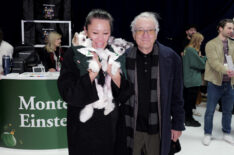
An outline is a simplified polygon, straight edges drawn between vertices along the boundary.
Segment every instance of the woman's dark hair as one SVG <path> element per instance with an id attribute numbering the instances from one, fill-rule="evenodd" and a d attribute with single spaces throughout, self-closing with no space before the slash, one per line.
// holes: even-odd
<path id="1" fill-rule="evenodd" d="M 84 25 L 87 30 L 88 30 L 88 25 L 91 24 L 91 20 L 95 18 L 96 19 L 101 19 L 108 20 L 112 31 L 113 25 L 113 19 L 112 17 L 107 11 L 99 9 L 95 9 L 90 12 L 89 13 L 86 18 L 85 25 Z"/>
<path id="2" fill-rule="evenodd" d="M 234 23 L 232 19 L 224 19 L 220 21 L 217 26 L 217 30 L 219 33 L 219 28 L 222 27 L 220 28 L 224 28 L 227 23 Z"/>

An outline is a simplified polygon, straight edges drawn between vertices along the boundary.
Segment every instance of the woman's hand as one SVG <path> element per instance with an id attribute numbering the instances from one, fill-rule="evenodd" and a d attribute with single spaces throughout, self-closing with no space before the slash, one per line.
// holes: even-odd
<path id="1" fill-rule="evenodd" d="M 51 68 L 47 71 L 52 72 L 56 72 L 56 69 L 52 68 Z"/>

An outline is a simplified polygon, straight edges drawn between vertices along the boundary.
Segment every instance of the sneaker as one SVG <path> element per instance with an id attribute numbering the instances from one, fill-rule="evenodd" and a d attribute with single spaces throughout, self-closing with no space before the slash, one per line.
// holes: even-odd
<path id="1" fill-rule="evenodd" d="M 198 112 L 197 109 L 193 109 L 193 115 L 197 116 L 201 116 L 201 113 Z"/>
<path id="2" fill-rule="evenodd" d="M 229 143 L 233 145 L 234 145 L 234 140 L 230 134 L 224 134 L 223 137 L 224 140 Z"/>
<path id="3" fill-rule="evenodd" d="M 199 122 L 192 118 L 192 119 L 185 120 L 185 126 L 198 127 L 202 126 L 201 125 Z"/>
<path id="4" fill-rule="evenodd" d="M 211 135 L 207 134 L 206 133 L 202 141 L 202 143 L 206 146 L 208 146 L 210 144 L 211 140 Z"/>

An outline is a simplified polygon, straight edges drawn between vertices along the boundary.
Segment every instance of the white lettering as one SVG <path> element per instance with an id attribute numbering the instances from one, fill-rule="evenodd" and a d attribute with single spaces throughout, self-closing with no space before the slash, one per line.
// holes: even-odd
<path id="1" fill-rule="evenodd" d="M 47 127 L 53 127 L 53 119 L 48 119 L 47 122 Z"/>
<path id="2" fill-rule="evenodd" d="M 45 103 L 41 101 L 37 101 L 39 102 L 36 102 L 36 108 L 37 110 L 41 110 L 45 109 Z"/>
<path id="3" fill-rule="evenodd" d="M 29 119 L 29 114 L 20 114 L 20 116 L 21 120 L 20 118 L 21 122 L 20 127 L 30 127 L 30 124 L 28 124 L 29 122 L 28 117 Z M 27 124 L 28 125 L 25 124 L 26 122 Z"/>
<path id="4" fill-rule="evenodd" d="M 61 126 L 65 127 L 67 122 L 67 118 L 62 118 L 60 122 Z"/>
<path id="5" fill-rule="evenodd" d="M 28 103 L 27 104 L 23 96 L 19 96 L 20 100 L 20 105 L 19 109 L 21 110 L 26 109 L 24 110 L 28 110 L 30 104 L 31 106 L 30 110 L 35 110 L 34 105 L 34 100 L 35 96 L 31 96 Z M 24 105 L 24 109 L 23 107 Z"/>
<path id="6" fill-rule="evenodd" d="M 41 119 L 36 119 L 34 114 L 18 114 L 20 115 L 21 123 L 19 127 L 27 127 L 36 128 L 57 127 L 66 127 L 67 123 L 67 118 L 61 118 L 61 119 L 57 117 L 53 118 L 45 119 L 39 118 Z"/>
<path id="7" fill-rule="evenodd" d="M 55 104 L 55 102 L 53 101 L 47 101 L 46 104 L 47 105 L 46 108 L 48 110 L 52 109 L 55 110 L 56 109 Z M 60 107 L 56 108 L 59 109 L 59 108 Z M 57 100 L 57 102 L 58 102 L 58 101 Z"/>

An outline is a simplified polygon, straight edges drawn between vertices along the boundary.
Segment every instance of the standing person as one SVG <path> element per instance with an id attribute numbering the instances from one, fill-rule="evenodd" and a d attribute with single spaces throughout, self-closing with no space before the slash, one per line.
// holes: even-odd
<path id="1" fill-rule="evenodd" d="M 134 86 L 135 93 L 125 104 L 125 116 L 126 128 L 125 132 L 126 136 L 126 141 L 125 141 L 127 148 L 126 150 L 129 155 L 139 155 L 143 152 L 148 155 L 169 155 L 171 140 L 177 141 L 184 129 L 184 120 L 183 99 L 182 64 L 181 59 L 172 49 L 165 46 L 156 41 L 159 30 L 159 23 L 154 13 L 148 12 L 143 12 L 134 18 L 131 24 L 132 35 L 137 45 L 129 49 L 126 58 L 126 64 L 127 74 L 130 81 Z"/>
<path id="2" fill-rule="evenodd" d="M 218 100 L 221 99 L 222 105 L 222 123 L 223 139 L 229 143 L 234 144 L 234 141 L 230 134 L 231 132 L 231 126 L 232 112 L 234 100 L 234 91 L 233 87 L 234 81 L 234 71 L 228 69 L 227 64 L 226 55 L 231 56 L 233 62 L 234 60 L 234 42 L 229 39 L 234 27 L 232 19 L 225 19 L 220 21 L 217 27 L 218 32 L 218 36 L 207 43 L 205 49 L 207 60 L 205 70 L 205 78 L 208 82 L 207 93 L 208 93 L 207 98 L 207 103 L 204 121 L 204 132 L 203 145 L 209 145 L 212 139 L 211 137 L 212 133 L 213 125 L 213 117 Z"/>
<path id="3" fill-rule="evenodd" d="M 45 70 L 45 71 L 54 72 L 58 71 L 60 70 L 60 66 L 62 59 L 62 55 L 61 42 L 61 38 L 62 36 L 58 33 L 54 31 L 53 31 L 49 33 L 47 38 L 46 40 L 46 44 L 42 51 L 41 55 L 41 59 L 43 66 L 44 64 Z"/>
<path id="4" fill-rule="evenodd" d="M 183 56 L 184 52 L 183 50 L 187 47 L 191 39 L 193 34 L 196 33 L 197 33 L 197 29 L 195 25 L 188 25 L 187 27 L 186 25 L 185 32 L 186 35 L 181 44 L 180 51 L 180 55 Z"/>
<path id="5" fill-rule="evenodd" d="M 10 56 L 10 58 L 12 58 L 13 52 L 13 46 L 11 45 L 7 42 L 3 40 L 3 32 L 1 28 L 0 29 L 0 74 L 3 74 L 3 72 L 2 59 L 3 55 Z"/>
<path id="6" fill-rule="evenodd" d="M 84 123 L 80 121 L 79 117 L 82 109 L 87 105 L 99 100 L 97 89 L 95 83 L 95 79 L 98 79 L 98 83 L 101 84 L 105 75 L 102 70 L 95 72 L 87 69 L 82 69 L 77 66 L 85 67 L 87 62 L 84 62 L 76 56 L 78 51 L 73 48 L 69 48 L 64 55 L 64 59 L 58 81 L 58 85 L 59 91 L 64 101 L 68 102 L 67 117 L 67 125 L 68 145 L 69 155 L 113 155 L 115 151 L 114 152 L 116 137 L 116 126 L 118 119 L 118 104 L 116 104 L 114 109 L 109 115 L 104 115 L 104 109 L 95 109 L 92 117 Z M 113 17 L 109 13 L 103 10 L 96 9 L 91 11 L 86 18 L 84 29 L 86 36 L 92 40 L 92 47 L 95 49 L 110 49 L 108 42 L 111 33 Z M 108 67 L 107 73 L 111 78 L 111 85 L 114 101 L 116 103 L 123 102 L 126 100 L 122 92 L 128 90 L 124 76 L 119 71 L 114 75 L 111 74 L 110 64 Z M 97 55 L 93 52 L 93 59 L 101 66 Z M 125 67 L 124 61 L 120 66 Z"/>
<path id="7" fill-rule="evenodd" d="M 193 34 L 193 35 L 187 47 L 185 48 L 183 57 L 183 72 L 184 88 L 185 86 L 184 93 L 184 99 L 185 119 L 185 124 L 186 126 L 199 127 L 201 126 L 201 124 L 193 118 L 193 107 L 196 107 L 196 101 L 199 90 L 199 88 L 202 84 L 202 80 L 201 71 L 205 69 L 205 63 L 206 57 L 201 56 L 200 47 L 202 42 L 204 38 L 203 35 L 197 32 L 198 33 Z"/>

